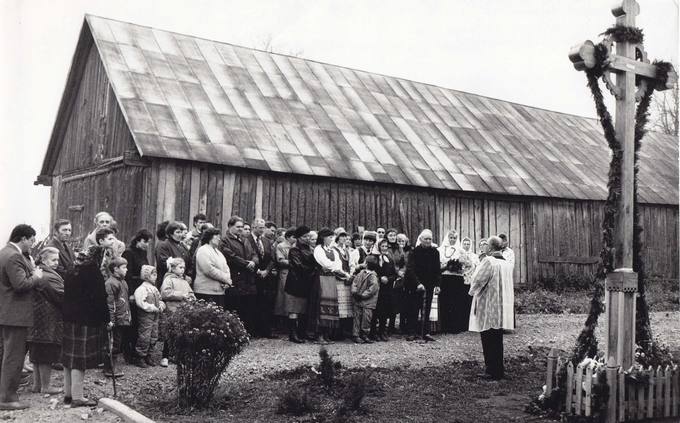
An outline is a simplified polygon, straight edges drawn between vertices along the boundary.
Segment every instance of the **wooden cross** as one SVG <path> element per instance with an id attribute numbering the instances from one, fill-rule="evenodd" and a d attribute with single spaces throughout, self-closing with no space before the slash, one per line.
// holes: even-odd
<path id="1" fill-rule="evenodd" d="M 623 148 L 623 159 L 621 173 L 621 192 L 614 243 L 614 265 L 615 271 L 607 276 L 606 287 L 608 293 L 607 306 L 607 358 L 628 369 L 632 363 L 634 353 L 635 323 L 635 302 L 637 287 L 637 275 L 633 270 L 633 256 L 634 146 L 635 118 L 636 103 L 651 86 L 658 90 L 672 88 L 678 79 L 672 68 L 665 77 L 659 78 L 656 66 L 650 63 L 641 43 L 637 44 L 626 41 L 616 42 L 616 53 L 612 52 L 613 39 L 608 38 L 603 41 L 608 50 L 608 54 L 604 64 L 603 80 L 616 99 L 615 119 L 615 128 L 616 136 Z M 578 71 L 592 68 L 597 65 L 594 43 L 589 40 L 571 49 L 569 57 Z M 612 12 L 616 19 L 616 26 L 635 28 L 635 18 L 641 9 L 635 0 L 623 0 L 612 8 Z M 611 73 L 616 73 L 616 85 L 611 82 Z"/>

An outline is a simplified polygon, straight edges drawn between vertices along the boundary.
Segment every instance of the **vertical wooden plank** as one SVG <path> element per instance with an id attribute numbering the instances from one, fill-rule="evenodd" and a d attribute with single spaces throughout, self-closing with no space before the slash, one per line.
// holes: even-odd
<path id="1" fill-rule="evenodd" d="M 216 168 L 212 170 L 215 176 L 215 190 L 213 202 L 214 213 L 214 222 L 222 222 L 223 219 L 222 214 L 223 206 L 224 184 L 224 170 L 221 168 Z"/>
<path id="2" fill-rule="evenodd" d="M 200 167 L 200 181 L 199 196 L 198 209 L 200 213 L 206 214 L 207 208 L 208 179 L 208 171 L 206 167 Z"/>
<path id="3" fill-rule="evenodd" d="M 674 364 L 672 370 L 672 378 L 671 382 L 672 388 L 671 409 L 671 416 L 676 416 L 680 415 L 680 370 L 677 364 Z"/>
<path id="4" fill-rule="evenodd" d="M 189 212 L 190 216 L 194 216 L 195 214 L 199 213 L 199 207 L 200 185 L 200 169 L 195 165 L 191 165 L 190 170 L 191 173 L 190 178 L 190 195 Z"/>
<path id="5" fill-rule="evenodd" d="M 626 402 L 625 377 L 623 369 L 619 368 L 617 375 L 619 400 L 618 403 L 618 421 L 620 422 L 625 421 L 627 408 L 626 406 Z"/>
<path id="6" fill-rule="evenodd" d="M 586 367 L 585 382 L 584 384 L 585 396 L 584 400 L 585 404 L 585 416 L 590 416 L 591 414 L 592 389 L 593 373 L 593 369 L 594 365 L 592 363 Z"/>
<path id="7" fill-rule="evenodd" d="M 655 381 L 654 372 L 650 366 L 649 373 L 649 377 L 647 389 L 646 413 L 646 417 L 650 418 L 654 416 L 655 404 L 655 385 L 658 383 Z"/>
<path id="8" fill-rule="evenodd" d="M 167 174 L 168 173 L 167 166 L 167 161 L 161 161 L 159 169 L 159 176 L 157 188 L 158 193 L 157 200 L 157 215 L 161 222 L 167 219 L 165 216 L 165 201 L 166 187 L 165 189 Z"/>
<path id="9" fill-rule="evenodd" d="M 641 419 L 644 417 L 645 397 L 644 392 L 646 387 L 641 384 L 637 386 L 637 402 L 638 403 L 634 404 L 635 410 L 635 419 Z M 653 371 L 650 371 L 650 380 L 653 376 Z"/>
<path id="10" fill-rule="evenodd" d="M 583 378 L 583 364 L 581 363 L 576 367 L 575 378 L 575 415 L 582 415 L 583 393 L 583 384 L 582 386 Z"/>
<path id="11" fill-rule="evenodd" d="M 223 197 L 222 201 L 221 226 L 223 230 L 227 228 L 227 223 L 232 215 L 232 207 L 234 198 L 235 178 L 235 171 L 231 170 L 225 170 L 223 176 Z"/>
<path id="12" fill-rule="evenodd" d="M 664 374 L 661 366 L 657 366 L 656 372 L 650 369 L 650 373 L 654 376 L 654 385 L 655 391 L 653 396 L 654 398 L 654 403 L 653 416 L 658 417 L 663 416 L 663 386 Z M 652 386 L 650 386 L 651 391 Z"/>
<path id="13" fill-rule="evenodd" d="M 566 395 L 566 411 L 567 415 L 572 415 L 572 405 L 574 389 L 574 369 L 573 365 L 570 360 L 567 366 L 567 372 Z"/>
<path id="14" fill-rule="evenodd" d="M 261 175 L 256 176 L 255 199 L 255 218 L 261 218 L 263 214 L 263 180 Z"/>

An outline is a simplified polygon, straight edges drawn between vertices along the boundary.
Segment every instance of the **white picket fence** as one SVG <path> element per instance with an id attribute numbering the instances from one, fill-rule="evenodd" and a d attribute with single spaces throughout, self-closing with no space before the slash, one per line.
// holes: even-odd
<path id="1" fill-rule="evenodd" d="M 607 423 L 636 421 L 652 418 L 668 418 L 680 416 L 680 372 L 678 365 L 645 369 L 636 373 L 640 382 L 627 379 L 624 370 L 610 362 L 606 368 L 606 377 L 609 393 L 606 415 Z M 596 362 L 580 363 L 576 368 L 569 362 L 566 367 L 567 376 L 565 406 L 565 410 L 568 415 L 592 416 L 593 412 L 593 387 L 596 383 Z M 552 349 L 548 357 L 548 363 L 546 383 L 546 393 L 550 393 L 552 389 L 557 383 L 557 377 L 564 365 L 564 361 L 557 354 L 556 350 Z M 633 370 L 632 366 L 629 373 Z"/>

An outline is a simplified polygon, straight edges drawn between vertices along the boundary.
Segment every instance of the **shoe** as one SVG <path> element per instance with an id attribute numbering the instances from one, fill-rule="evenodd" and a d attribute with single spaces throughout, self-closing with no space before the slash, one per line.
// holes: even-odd
<path id="1" fill-rule="evenodd" d="M 384 342 L 388 342 L 389 341 L 389 337 L 387 335 L 383 334 L 382 333 L 379 337 L 380 341 Z"/>
<path id="2" fill-rule="evenodd" d="M 135 360 L 134 363 L 137 367 L 143 368 L 147 368 L 149 367 L 145 361 L 145 360 L 139 358 Z"/>
<path id="3" fill-rule="evenodd" d="M 359 337 L 352 337 L 352 341 L 357 344 L 362 344 L 365 342 Z"/>
<path id="4" fill-rule="evenodd" d="M 372 344 L 375 342 L 369 337 L 362 336 L 364 337 L 360 337 L 363 341 L 364 343 L 368 344 Z"/>
<path id="5" fill-rule="evenodd" d="M 150 367 L 152 367 L 156 366 L 156 363 L 152 360 L 151 356 L 147 356 L 144 358 L 144 362 Z"/>
<path id="6" fill-rule="evenodd" d="M 72 403 L 72 397 L 70 396 L 64 396 L 63 400 L 64 404 L 69 405 Z"/>
<path id="7" fill-rule="evenodd" d="M 23 402 L 17 401 L 14 401 L 10 402 L 0 402 L 0 410 L 21 410 L 29 408 L 29 404 Z"/>
<path id="8" fill-rule="evenodd" d="M 34 393 L 39 393 L 41 392 L 41 388 L 39 387 L 35 387 L 35 386 L 31 388 L 31 392 Z"/>
<path id="9" fill-rule="evenodd" d="M 62 363 L 54 363 L 53 362 L 52 367 L 53 370 L 62 371 L 64 368 Z"/>
<path id="10" fill-rule="evenodd" d="M 71 407 L 93 407 L 97 405 L 97 401 L 95 401 L 91 399 L 85 398 L 81 398 L 83 399 L 73 399 L 71 403 Z"/>
<path id="11" fill-rule="evenodd" d="M 415 340 L 416 338 L 417 337 L 413 335 L 409 335 L 405 337 L 406 341 L 411 342 Z"/>
<path id="12" fill-rule="evenodd" d="M 276 335 L 272 333 L 267 333 L 269 334 L 265 334 L 263 337 L 267 339 L 278 339 L 278 335 L 277 337 Z"/>
<path id="13" fill-rule="evenodd" d="M 163 367 L 168 367 L 169 363 L 167 358 L 162 358 L 160 362 L 160 366 Z"/>
<path id="14" fill-rule="evenodd" d="M 62 389 L 54 387 L 52 387 L 45 389 L 41 389 L 41 393 L 49 395 L 55 395 L 60 394 L 64 391 Z"/>
<path id="15" fill-rule="evenodd" d="M 437 340 L 435 338 L 428 334 L 427 334 L 423 336 L 423 340 L 430 342 L 436 342 Z"/>
<path id="16" fill-rule="evenodd" d="M 124 376 L 124 372 L 120 371 L 115 372 L 115 374 L 110 370 L 104 370 L 103 374 L 104 374 L 105 377 L 110 378 L 114 377 L 115 376 L 116 378 L 120 378 Z"/>

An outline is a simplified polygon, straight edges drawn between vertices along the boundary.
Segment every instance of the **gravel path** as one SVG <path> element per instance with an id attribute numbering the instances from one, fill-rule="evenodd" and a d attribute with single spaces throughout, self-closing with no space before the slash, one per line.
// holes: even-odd
<path id="1" fill-rule="evenodd" d="M 482 361 L 481 344 L 477 332 L 464 334 L 435 336 L 439 341 L 422 344 L 415 342 L 406 342 L 402 337 L 395 337 L 390 342 L 365 345 L 357 345 L 350 342 L 337 343 L 327 346 L 330 353 L 346 368 L 374 366 L 388 368 L 413 368 L 431 366 L 447 362 L 467 360 Z M 239 379 L 249 381 L 264 378 L 278 371 L 294 369 L 299 366 L 311 366 L 318 363 L 319 346 L 314 344 L 293 344 L 283 338 L 276 340 L 254 340 L 229 366 L 222 383 Z M 518 327 L 515 334 L 504 336 L 505 357 L 527 354 L 529 347 L 553 347 L 565 350 L 571 349 L 585 319 L 585 315 L 517 315 Z M 50 410 L 50 399 L 38 394 L 21 393 L 21 397 L 31 402 L 31 409 L 20 412 L 0 412 L 0 421 L 66 423 L 81 421 L 112 422 L 120 421 L 114 414 L 95 410 L 66 408 L 60 402 L 55 410 Z M 156 367 L 144 370 L 125 365 L 120 367 L 127 375 L 119 381 L 119 398 L 124 402 L 142 389 L 153 390 L 174 384 L 175 371 L 173 366 L 166 368 Z M 680 351 L 680 312 L 652 312 L 652 328 L 654 333 L 674 351 Z M 100 371 L 88 371 L 86 378 L 86 393 L 94 398 L 113 395 L 110 381 L 103 378 Z M 62 372 L 54 372 L 55 386 L 61 386 Z M 598 329 L 598 339 L 603 340 L 604 326 Z M 89 417 L 84 421 L 81 416 L 86 413 Z M 54 396 L 60 400 L 63 396 Z"/>

